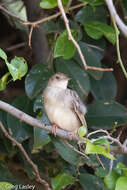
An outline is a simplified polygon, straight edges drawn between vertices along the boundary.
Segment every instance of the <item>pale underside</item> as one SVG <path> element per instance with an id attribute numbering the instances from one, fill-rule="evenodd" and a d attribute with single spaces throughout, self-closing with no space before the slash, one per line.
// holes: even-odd
<path id="1" fill-rule="evenodd" d="M 50 121 L 54 124 L 59 125 L 57 126 L 65 130 L 70 131 L 70 132 L 75 131 L 76 131 L 78 127 L 79 128 L 81 124 L 75 112 L 72 111 L 72 110 L 65 107 L 61 105 L 57 106 L 57 105 L 52 103 L 48 104 L 48 102 L 45 107 L 46 112 Z"/>
<path id="2" fill-rule="evenodd" d="M 44 99 L 44 106 L 48 117 L 52 124 L 56 124 L 59 127 L 65 130 L 72 132 L 76 132 L 78 128 L 82 125 L 82 121 L 80 120 L 78 115 L 77 112 L 79 112 L 83 119 L 86 111 L 86 108 L 75 91 L 69 90 L 71 89 L 62 90 L 59 88 L 56 89 L 51 87 L 47 87 L 44 91 L 43 95 Z M 84 120 L 85 123 L 85 119 L 82 120 Z M 75 110 L 76 108 L 76 112 Z"/>

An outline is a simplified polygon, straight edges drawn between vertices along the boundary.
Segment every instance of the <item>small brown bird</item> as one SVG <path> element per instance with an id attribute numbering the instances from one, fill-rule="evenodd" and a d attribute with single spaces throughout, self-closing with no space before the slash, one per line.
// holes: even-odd
<path id="1" fill-rule="evenodd" d="M 86 127 L 87 127 L 86 122 L 84 116 L 85 115 L 87 111 L 86 106 L 85 106 L 76 92 L 76 91 L 67 88 L 68 82 L 70 79 L 68 76 L 62 73 L 55 73 L 49 80 L 47 86 L 44 91 L 43 93 L 44 103 L 44 107 L 46 112 L 49 119 L 52 123 L 53 124 L 53 128 L 52 132 L 56 135 L 56 128 L 58 127 L 62 129 L 66 130 L 72 134 L 72 135 L 76 135 L 77 133 L 78 128 L 82 125 Z"/>

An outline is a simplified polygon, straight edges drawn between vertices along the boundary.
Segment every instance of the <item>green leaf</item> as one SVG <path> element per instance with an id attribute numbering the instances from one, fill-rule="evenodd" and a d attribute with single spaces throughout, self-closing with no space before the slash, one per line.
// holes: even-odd
<path id="1" fill-rule="evenodd" d="M 56 70 L 57 72 L 61 72 L 66 74 L 70 77 L 72 78 L 72 79 L 69 84 L 69 85 L 72 89 L 76 90 L 81 97 L 87 96 L 90 90 L 90 86 L 89 77 L 85 70 L 84 70 L 77 64 L 73 61 L 71 60 L 66 60 L 58 59 L 56 62 Z"/>
<path id="2" fill-rule="evenodd" d="M 35 127 L 34 130 L 34 143 L 33 148 L 34 150 L 42 148 L 44 145 L 48 144 L 51 140 L 49 134 L 48 136 L 48 131 L 40 129 Z"/>
<path id="3" fill-rule="evenodd" d="M 95 173 L 97 177 L 102 178 L 104 178 L 107 174 L 108 176 L 108 170 L 106 169 L 102 169 L 104 168 L 101 167 L 97 168 Z"/>
<path id="4" fill-rule="evenodd" d="M 95 128 L 112 129 L 114 125 L 118 125 L 117 126 L 126 124 L 127 122 L 127 109 L 122 105 L 114 101 L 96 101 L 95 103 L 88 105 L 88 112 L 86 116 L 86 120 L 89 127 Z"/>
<path id="5" fill-rule="evenodd" d="M 81 173 L 79 177 L 79 182 L 83 188 L 85 190 L 94 190 L 92 189 L 97 190 L 102 190 L 103 188 L 103 184 L 102 180 L 95 176 L 90 174 L 85 173 Z"/>
<path id="6" fill-rule="evenodd" d="M 97 53 L 95 53 L 95 51 L 91 48 L 90 48 L 88 44 L 83 42 L 79 42 L 80 47 L 83 54 L 85 58 L 87 65 L 95 67 L 101 67 L 101 65 L 100 58 L 99 58 Z M 94 79 L 99 80 L 102 78 L 103 72 L 101 71 L 97 71 L 96 69 L 96 71 L 88 69 L 86 72 L 90 74 Z M 81 65 L 82 65 L 82 62 L 80 58 L 78 53 L 76 52 L 75 56 L 74 57 L 75 60 Z"/>
<path id="7" fill-rule="evenodd" d="M 15 186 L 11 184 L 12 183 L 4 182 L 0 182 L 0 190 L 10 190 Z"/>
<path id="8" fill-rule="evenodd" d="M 99 145 L 109 145 L 109 141 L 106 139 L 101 139 L 94 141 L 94 143 L 92 144 Z"/>
<path id="9" fill-rule="evenodd" d="M 6 63 L 7 61 L 7 56 L 5 52 L 0 48 L 0 57 L 4 60 L 5 60 Z"/>
<path id="10" fill-rule="evenodd" d="M 34 112 L 37 112 L 39 110 L 43 110 L 44 109 L 42 105 L 43 103 L 42 99 L 42 95 L 40 95 L 35 99 L 33 108 Z"/>
<path id="11" fill-rule="evenodd" d="M 124 163 L 118 162 L 116 167 L 115 170 L 119 175 L 123 175 L 127 177 L 127 167 L 123 164 Z"/>
<path id="12" fill-rule="evenodd" d="M 54 57 L 56 58 L 61 56 L 65 59 L 69 59 L 73 57 L 75 53 L 76 49 L 76 48 L 72 41 L 70 39 L 69 41 L 68 32 L 66 30 L 57 38 L 54 52 Z M 71 30 L 71 32 L 74 38 L 77 38 L 77 32 L 73 30 Z"/>
<path id="13" fill-rule="evenodd" d="M 26 93 L 29 98 L 33 99 L 39 95 L 46 86 L 47 83 L 49 78 L 53 73 L 52 70 L 48 68 L 48 65 L 41 63 L 42 64 L 37 64 L 34 66 L 32 68 L 28 74 L 27 75 L 25 81 L 25 89 Z"/>
<path id="14" fill-rule="evenodd" d="M 118 178 L 119 177 L 117 173 L 113 171 L 114 172 L 110 173 L 106 176 L 105 175 L 104 182 L 104 183 L 107 189 L 112 190 L 114 190 L 116 185 L 116 182 Z M 124 189 L 120 189 L 118 190 L 122 190 Z"/>
<path id="15" fill-rule="evenodd" d="M 83 126 L 81 126 L 78 130 L 78 135 L 81 137 L 85 136 L 87 133 L 87 128 Z"/>
<path id="16" fill-rule="evenodd" d="M 91 92 L 96 100 L 103 100 L 107 101 L 105 100 L 109 101 L 115 99 L 117 92 L 117 86 L 115 78 L 112 72 L 104 72 L 102 78 L 99 80 L 98 81 L 93 79 L 94 78 L 90 78 L 91 86 Z"/>
<path id="17" fill-rule="evenodd" d="M 7 114 L 7 120 L 8 128 L 11 133 L 11 134 L 17 141 L 22 142 L 32 136 L 33 132 L 33 127 L 28 125 L 28 124 L 25 123 L 13 116 L 9 114 Z M 12 103 L 13 106 L 30 115 L 33 115 L 33 111 L 32 113 L 33 108 L 32 108 L 33 106 L 31 101 L 25 96 L 20 96 L 16 98 Z"/>
<path id="18" fill-rule="evenodd" d="M 6 87 L 8 78 L 10 74 L 8 71 L 0 80 L 0 91 L 4 90 Z"/>
<path id="19" fill-rule="evenodd" d="M 20 80 L 27 72 L 28 68 L 27 64 L 24 58 L 20 57 L 16 57 L 15 55 L 14 60 L 13 58 L 9 64 L 8 62 L 6 63 L 10 73 L 11 74 L 14 81 L 18 79 Z"/>
<path id="20" fill-rule="evenodd" d="M 51 9 L 57 7 L 57 0 L 42 0 L 42 2 L 40 2 L 40 7 L 46 9 Z M 62 0 L 62 4 L 65 5 L 68 3 L 68 0 Z"/>
<path id="21" fill-rule="evenodd" d="M 104 23 L 96 21 L 91 21 L 91 22 L 84 24 L 85 29 L 88 35 L 92 38 L 97 40 L 98 39 L 99 39 L 104 35 L 107 39 L 108 40 L 113 44 L 115 44 L 116 40 L 115 31 L 112 27 Z"/>
<path id="22" fill-rule="evenodd" d="M 88 154 L 100 154 L 110 159 L 114 160 L 115 159 L 113 155 L 109 153 L 109 152 L 106 147 L 99 145 L 95 145 L 89 141 L 88 141 L 86 145 L 85 153 Z"/>
<path id="23" fill-rule="evenodd" d="M 106 23 L 106 9 L 102 6 L 100 6 L 93 8 L 90 6 L 88 5 L 86 6 L 78 11 L 78 12 L 75 17 L 75 20 L 79 22 L 83 25 L 86 23 L 94 21 L 99 21 L 105 23 Z"/>
<path id="24" fill-rule="evenodd" d="M 40 2 L 40 7 L 45 9 L 49 9 L 53 8 L 57 6 L 57 0 L 42 0 L 44 1 Z"/>
<path id="25" fill-rule="evenodd" d="M 75 183 L 75 180 L 73 176 L 69 174 L 65 173 L 60 173 L 62 174 L 58 174 L 56 177 L 52 178 L 51 182 L 53 189 L 54 190 L 60 190 L 66 187 L 67 186 Z"/>
<path id="26" fill-rule="evenodd" d="M 64 144 L 63 140 L 59 139 L 60 138 L 55 138 L 54 140 L 53 138 L 53 143 L 55 147 L 63 159 L 67 161 L 68 162 L 73 165 L 77 165 L 83 161 L 79 154 L 75 152 L 71 149 L 69 147 L 68 148 L 66 144 Z"/>
<path id="27" fill-rule="evenodd" d="M 116 185 L 115 190 L 127 190 L 127 177 L 119 177 L 117 181 L 116 180 Z"/>

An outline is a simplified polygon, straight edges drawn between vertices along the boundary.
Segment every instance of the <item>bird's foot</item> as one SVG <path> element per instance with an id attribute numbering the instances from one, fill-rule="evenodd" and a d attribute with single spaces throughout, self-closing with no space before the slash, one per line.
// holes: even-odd
<path id="1" fill-rule="evenodd" d="M 77 132 L 77 130 L 74 131 L 68 132 L 69 134 L 70 141 L 71 140 L 78 137 Z"/>
<path id="2" fill-rule="evenodd" d="M 59 127 L 55 124 L 53 124 L 52 131 L 52 135 L 53 133 L 56 138 L 56 129 Z"/>

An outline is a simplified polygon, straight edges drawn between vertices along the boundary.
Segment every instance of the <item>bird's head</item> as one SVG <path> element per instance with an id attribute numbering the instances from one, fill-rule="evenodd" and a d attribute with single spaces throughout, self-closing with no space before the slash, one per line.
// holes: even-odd
<path id="1" fill-rule="evenodd" d="M 65 74 L 61 73 L 57 73 L 55 74 L 50 78 L 48 83 L 49 85 L 50 86 L 58 88 L 66 89 L 68 84 L 68 81 L 71 79 Z"/>

